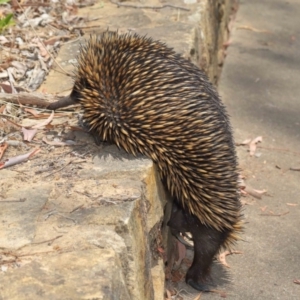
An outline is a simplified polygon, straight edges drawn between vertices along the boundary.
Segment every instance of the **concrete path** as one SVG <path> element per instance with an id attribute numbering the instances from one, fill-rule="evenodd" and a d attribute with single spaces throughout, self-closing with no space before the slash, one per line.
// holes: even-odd
<path id="1" fill-rule="evenodd" d="M 283 300 L 300 299 L 300 285 L 293 282 L 296 280 L 300 281 L 300 134 L 300 1 L 294 0 L 285 1 L 263 0 L 241 1 L 239 9 L 230 40 L 230 45 L 219 85 L 219 90 L 231 116 L 236 142 L 241 142 L 247 138 L 264 137 L 256 156 L 251 157 L 244 147 L 237 147 L 242 173 L 246 178 L 246 183 L 257 189 L 265 189 L 269 192 L 260 199 L 245 198 L 248 204 L 245 208 L 246 228 L 244 237 L 245 241 L 238 244 L 236 249 L 243 251 L 243 255 L 236 255 L 228 258 L 232 283 L 229 288 L 225 287 L 228 299 L 279 299 Z M 215 299 L 218 295 L 204 295 L 202 299 Z M 290 168 L 299 170 L 293 172 Z"/>

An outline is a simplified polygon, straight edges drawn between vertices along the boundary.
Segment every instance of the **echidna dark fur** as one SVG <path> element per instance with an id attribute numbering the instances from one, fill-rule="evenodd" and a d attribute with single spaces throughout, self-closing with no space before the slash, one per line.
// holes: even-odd
<path id="1" fill-rule="evenodd" d="M 228 247 L 236 241 L 242 229 L 241 205 L 239 200 L 237 162 L 231 127 L 225 108 L 216 91 L 201 70 L 161 42 L 137 35 L 121 34 L 107 31 L 100 35 L 93 35 L 82 48 L 78 58 L 78 67 L 72 92 L 69 98 L 59 103 L 54 103 L 48 107 L 53 109 L 74 103 L 80 103 L 83 109 L 84 122 L 94 134 L 98 135 L 100 139 L 109 141 L 133 154 L 141 153 L 149 157 L 157 164 L 160 175 L 173 199 L 174 205 L 169 225 L 174 233 L 191 231 L 193 237 L 195 254 L 192 265 L 186 274 L 186 282 L 198 290 L 209 290 L 206 281 L 215 254 L 223 247 Z"/>

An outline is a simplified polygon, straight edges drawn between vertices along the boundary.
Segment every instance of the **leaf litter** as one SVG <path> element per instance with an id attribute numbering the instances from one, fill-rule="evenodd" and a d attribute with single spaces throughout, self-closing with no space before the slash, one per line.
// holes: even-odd
<path id="1" fill-rule="evenodd" d="M 70 40 L 79 38 L 82 34 L 80 27 L 84 27 L 90 20 L 77 16 L 78 8 L 84 6 L 92 5 L 95 1 L 74 0 L 71 5 L 69 0 L 61 1 L 47 0 L 43 2 L 33 0 L 29 1 L 23 0 L 20 5 L 16 0 L 1 6 L 1 13 L 7 15 L 12 13 L 15 24 L 6 29 L 4 33 L 0 34 L 0 47 L 1 51 L 0 62 L 0 92 L 4 92 L 3 85 L 10 86 L 13 93 L 21 88 L 27 91 L 34 91 L 41 85 L 53 64 L 59 49 L 63 43 Z"/>
<path id="2" fill-rule="evenodd" d="M 47 0 L 43 2 L 31 0 L 25 0 L 20 3 L 16 1 L 10 1 L 0 7 L 0 14 L 13 14 L 14 24 L 0 33 L 0 93 L 12 94 L 22 92 L 33 92 L 41 85 L 52 66 L 62 44 L 68 41 L 80 38 L 83 34 L 81 28 L 85 27 L 87 22 L 93 20 L 77 16 L 78 8 L 93 5 L 95 1 L 75 0 L 71 2 L 67 0 L 63 1 Z M 74 130 L 75 126 L 71 126 L 68 120 L 62 123 L 56 120 L 60 117 L 68 117 L 71 113 L 49 113 L 45 111 L 24 106 L 17 100 L 16 104 L 0 101 L 0 160 L 0 169 L 6 168 L 27 161 L 50 147 L 80 145 L 72 139 L 65 140 L 65 133 L 67 129 Z M 36 122 L 32 119 L 47 119 L 41 122 Z"/>
<path id="3" fill-rule="evenodd" d="M 262 136 L 259 136 L 253 139 L 247 139 L 242 142 L 236 145 L 239 146 L 248 146 L 249 148 L 249 150 L 250 156 L 256 155 L 254 156 L 258 157 L 262 154 L 258 153 L 256 153 L 257 145 L 257 144 L 262 142 L 263 139 Z"/>

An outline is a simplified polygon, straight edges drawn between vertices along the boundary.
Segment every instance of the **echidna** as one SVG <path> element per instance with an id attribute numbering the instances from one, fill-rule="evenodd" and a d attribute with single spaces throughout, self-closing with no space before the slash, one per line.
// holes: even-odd
<path id="1" fill-rule="evenodd" d="M 78 59 L 78 68 L 73 89 L 69 98 L 52 104 L 47 108 L 55 109 L 75 103 L 81 103 L 83 110 L 83 120 L 90 130 L 102 140 L 111 142 L 133 154 L 141 153 L 149 157 L 157 164 L 160 175 L 173 199 L 174 203 L 173 210 L 169 225 L 174 233 L 190 231 L 194 242 L 194 260 L 186 276 L 186 282 L 198 290 L 209 290 L 205 282 L 214 257 L 222 246 L 227 247 L 236 241 L 242 229 L 241 205 L 239 200 L 237 162 L 231 128 L 226 110 L 216 91 L 201 70 L 161 42 L 134 34 L 123 34 L 107 31 L 98 36 L 93 35 L 81 50 Z"/>

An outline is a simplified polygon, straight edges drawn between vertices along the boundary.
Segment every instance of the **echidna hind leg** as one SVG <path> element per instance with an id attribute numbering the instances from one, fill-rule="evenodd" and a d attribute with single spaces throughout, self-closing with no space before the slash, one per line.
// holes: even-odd
<path id="1" fill-rule="evenodd" d="M 171 217 L 168 223 L 172 233 L 175 234 L 179 232 L 189 232 L 192 234 L 194 245 L 194 257 L 192 265 L 188 271 L 186 277 L 186 282 L 194 288 L 201 291 L 210 291 L 210 289 L 206 282 L 209 277 L 210 269 L 214 257 L 228 236 L 228 232 L 220 232 L 214 229 L 201 224 L 198 218 L 183 210 L 174 203 L 173 206 Z"/>
<path id="2" fill-rule="evenodd" d="M 190 215 L 189 217 L 191 221 L 190 231 L 193 237 L 194 245 L 194 257 L 192 265 L 188 271 L 186 277 L 186 282 L 194 288 L 198 290 L 209 291 L 209 287 L 204 284 L 209 275 L 211 266 L 215 255 L 216 255 L 222 245 L 226 239 L 229 233 L 224 232 L 220 232 L 215 229 L 207 227 L 199 222 L 194 216 Z"/>

